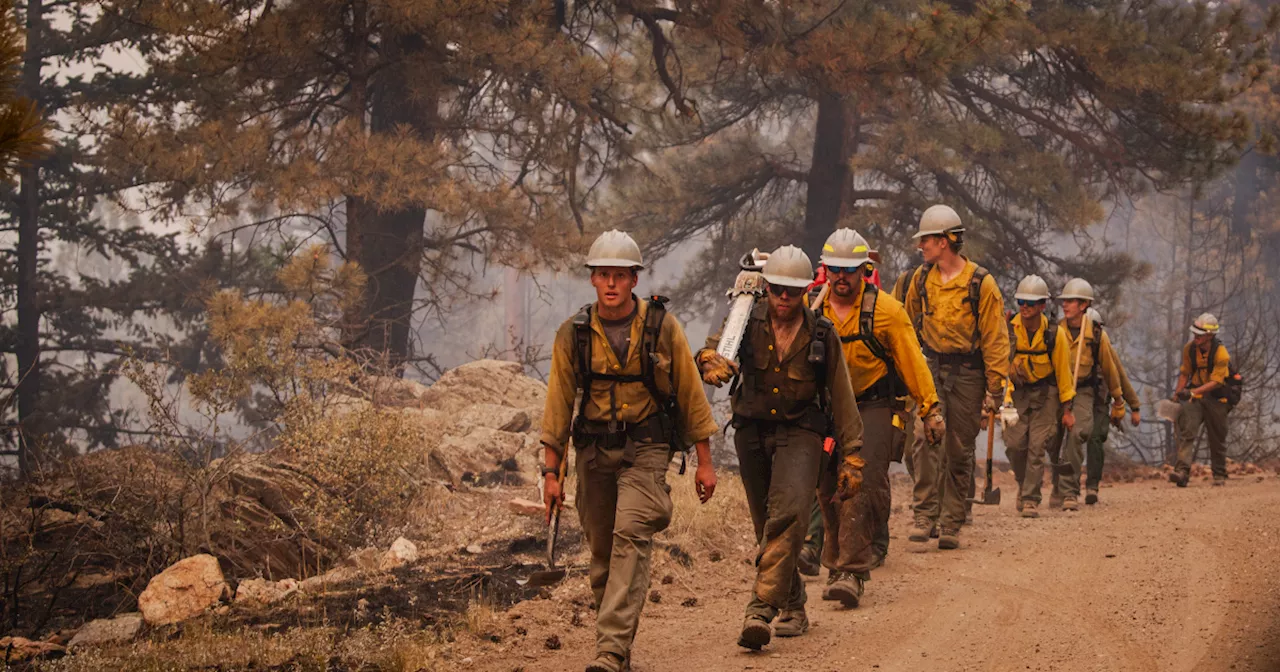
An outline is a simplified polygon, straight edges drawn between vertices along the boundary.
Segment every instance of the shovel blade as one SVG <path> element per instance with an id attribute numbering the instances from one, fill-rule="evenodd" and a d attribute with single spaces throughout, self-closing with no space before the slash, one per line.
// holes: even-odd
<path id="1" fill-rule="evenodd" d="M 1001 501 L 1001 493 L 1000 488 L 996 488 L 993 490 L 988 490 L 984 492 L 982 504 L 987 505 L 999 505 Z"/>
<path id="2" fill-rule="evenodd" d="M 566 570 L 562 568 L 558 568 L 535 572 L 526 579 L 517 580 L 518 585 L 526 587 L 540 587 L 552 585 L 561 581 L 566 575 Z"/>

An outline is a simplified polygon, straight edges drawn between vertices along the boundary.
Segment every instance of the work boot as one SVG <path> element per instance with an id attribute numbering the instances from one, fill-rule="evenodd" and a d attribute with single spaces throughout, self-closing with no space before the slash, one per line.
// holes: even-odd
<path id="1" fill-rule="evenodd" d="M 1214 486 L 1225 486 L 1226 478 L 1225 476 L 1214 476 L 1212 484 Z"/>
<path id="2" fill-rule="evenodd" d="M 1016 508 L 1017 512 L 1021 513 L 1024 509 L 1024 503 L 1020 498 L 1016 502 Z"/>
<path id="3" fill-rule="evenodd" d="M 1063 507 L 1064 501 L 1064 497 L 1060 494 L 1055 493 L 1051 495 L 1049 502 L 1049 509 L 1059 509 Z"/>
<path id="4" fill-rule="evenodd" d="M 850 609 L 857 608 L 864 590 L 864 580 L 849 572 L 833 572 L 832 577 L 823 593 L 823 599 L 839 601 L 846 608 Z"/>
<path id="5" fill-rule="evenodd" d="M 627 660 L 623 659 L 615 654 L 606 652 L 602 652 L 597 655 L 596 659 L 585 668 L 585 672 L 627 672 L 629 665 Z"/>
<path id="6" fill-rule="evenodd" d="M 963 525 L 972 525 L 974 520 L 972 510 L 966 510 L 965 517 L 964 522 L 963 520 Z"/>
<path id="7" fill-rule="evenodd" d="M 763 618 L 759 616 L 750 616 L 745 619 L 738 643 L 740 647 L 755 650 L 759 650 L 768 644 L 772 636 L 772 631 L 769 623 Z"/>
<path id="8" fill-rule="evenodd" d="M 929 538 L 933 539 L 937 539 L 939 536 L 939 526 L 935 523 L 931 526 L 929 534 Z"/>
<path id="9" fill-rule="evenodd" d="M 926 543 L 931 535 L 931 529 L 933 525 L 929 519 L 923 515 L 917 514 L 912 527 L 909 533 L 908 541 L 918 543 Z"/>
<path id="10" fill-rule="evenodd" d="M 1086 492 L 1086 496 L 1085 501 L 1086 505 L 1095 505 L 1098 501 L 1098 489 L 1094 488 L 1089 488 Z"/>
<path id="11" fill-rule="evenodd" d="M 1178 472 L 1177 471 L 1170 473 L 1169 478 L 1171 483 L 1174 483 L 1177 487 L 1186 488 L 1189 480 L 1189 473 Z"/>
<path id="12" fill-rule="evenodd" d="M 804 634 L 809 629 L 809 622 L 805 610 L 802 608 L 795 610 L 783 610 L 780 614 L 775 625 L 774 634 L 778 637 L 795 637 Z"/>
<path id="13" fill-rule="evenodd" d="M 1068 497 L 1063 500 L 1062 509 L 1065 511 L 1079 511 L 1079 505 L 1077 499 L 1073 497 Z"/>
<path id="14" fill-rule="evenodd" d="M 1020 515 L 1024 518 L 1038 518 L 1037 504 L 1033 501 L 1028 501 L 1024 503 L 1020 503 Z"/>
<path id="15" fill-rule="evenodd" d="M 887 550 L 875 549 L 871 566 L 871 569 L 875 569 L 884 565 L 887 557 Z"/>
<path id="16" fill-rule="evenodd" d="M 801 574 L 808 576 L 818 576 L 821 568 L 820 562 L 816 548 L 806 544 L 799 555 L 798 562 L 798 569 Z"/>
<path id="17" fill-rule="evenodd" d="M 959 528 L 943 527 L 938 542 L 938 548 L 944 550 L 953 550 L 959 548 Z"/>

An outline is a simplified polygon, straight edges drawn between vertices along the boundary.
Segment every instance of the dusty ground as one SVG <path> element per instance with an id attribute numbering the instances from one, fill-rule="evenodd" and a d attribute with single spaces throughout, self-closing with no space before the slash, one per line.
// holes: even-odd
<path id="1" fill-rule="evenodd" d="M 1047 511 L 1038 521 L 1017 518 L 1009 486 L 1001 507 L 976 507 L 976 523 L 964 531 L 960 551 L 908 553 L 902 486 L 895 490 L 894 538 L 888 563 L 874 573 L 862 606 L 850 612 L 820 600 L 821 580 L 808 583 L 811 632 L 799 639 L 777 640 L 761 653 L 750 653 L 734 645 L 752 575 L 735 521 L 724 520 L 722 532 L 734 548 L 717 562 L 718 553 L 696 550 L 688 569 L 663 554 L 653 571 L 660 602 L 648 604 L 634 653 L 636 672 L 679 670 L 995 670 L 1278 671 L 1280 660 L 1280 478 L 1272 475 L 1233 480 L 1223 489 L 1198 480 L 1182 491 L 1165 482 L 1146 481 L 1103 488 L 1101 504 L 1074 514 Z M 460 640 L 449 657 L 463 669 L 536 672 L 580 669 L 593 653 L 594 629 L 584 577 L 577 575 L 546 599 L 535 599 L 493 616 L 492 636 L 469 644 Z M 688 484 L 673 476 L 673 488 L 688 488 Z"/>

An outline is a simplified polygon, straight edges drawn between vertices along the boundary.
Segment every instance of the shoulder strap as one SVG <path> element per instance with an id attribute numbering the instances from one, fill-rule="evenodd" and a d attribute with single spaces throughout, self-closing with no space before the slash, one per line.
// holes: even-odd
<path id="1" fill-rule="evenodd" d="M 820 406 L 826 412 L 830 408 L 827 384 L 827 365 L 829 353 L 827 351 L 830 335 L 834 329 L 833 321 L 823 315 L 818 315 L 809 311 L 812 318 L 812 334 L 808 359 L 809 363 L 814 367 L 816 384 L 818 390 Z"/>
<path id="2" fill-rule="evenodd" d="M 914 316 L 913 325 L 920 343 L 927 348 L 923 336 L 923 317 L 930 312 L 927 290 L 927 277 L 935 265 L 926 263 L 916 267 L 912 277 L 921 303 L 921 308 Z"/>
<path id="3" fill-rule="evenodd" d="M 664 406 L 667 401 L 667 395 L 662 394 L 656 384 L 656 367 L 658 343 L 662 325 L 665 319 L 667 298 L 659 295 L 652 295 L 649 301 L 648 310 L 642 332 L 641 349 L 641 363 L 643 383 L 659 406 Z M 672 367 L 672 376 L 674 379 L 674 367 Z M 674 400 L 674 393 L 670 397 Z"/>
<path id="4" fill-rule="evenodd" d="M 1008 332 L 1010 341 L 1010 352 L 1009 359 L 1012 363 L 1018 354 L 1018 343 L 1015 325 L 1012 316 L 1007 321 Z"/>
<path id="5" fill-rule="evenodd" d="M 1055 349 L 1056 339 L 1058 332 L 1058 324 L 1054 320 L 1046 318 L 1045 335 L 1045 340 L 1046 348 L 1051 356 Z"/>
<path id="6" fill-rule="evenodd" d="M 1100 375 L 1101 371 L 1100 352 L 1101 344 L 1104 333 L 1103 327 L 1099 324 L 1093 323 L 1094 333 L 1094 339 L 1091 345 L 1091 352 L 1093 360 L 1093 366 L 1091 370 L 1091 376 L 1095 376 Z"/>
<path id="7" fill-rule="evenodd" d="M 892 362 L 886 349 L 874 334 L 875 318 L 875 308 L 879 291 L 877 287 L 869 283 L 865 283 L 859 319 L 859 328 L 861 339 L 874 356 L 885 362 Z"/>
<path id="8" fill-rule="evenodd" d="M 979 349 L 982 340 L 981 333 L 980 307 L 981 303 L 981 288 L 984 281 L 990 274 L 985 268 L 979 265 L 975 270 L 969 283 L 969 295 L 966 300 L 970 305 L 974 321 L 974 330 L 973 341 L 975 349 Z"/>

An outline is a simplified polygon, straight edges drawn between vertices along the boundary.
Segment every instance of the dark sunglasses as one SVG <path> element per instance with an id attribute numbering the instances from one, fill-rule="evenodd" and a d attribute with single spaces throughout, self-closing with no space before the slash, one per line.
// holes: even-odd
<path id="1" fill-rule="evenodd" d="M 861 268 L 864 275 L 870 276 L 874 269 L 873 264 L 868 263 L 861 266 L 851 267 L 828 266 L 829 271 L 833 273 L 850 274 L 857 274 Z"/>
<path id="2" fill-rule="evenodd" d="M 791 298 L 799 297 L 801 295 L 807 290 L 803 287 L 796 287 L 774 284 L 769 284 L 769 291 L 775 296 L 780 297 L 785 295 Z"/>
<path id="3" fill-rule="evenodd" d="M 1016 301 L 1019 307 L 1036 306 L 1046 305 L 1046 300 L 1035 300 L 1037 301 L 1022 300 L 1020 299 Z"/>

